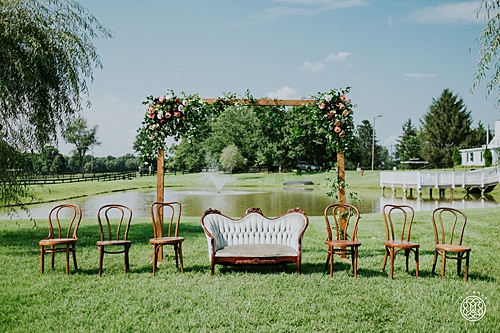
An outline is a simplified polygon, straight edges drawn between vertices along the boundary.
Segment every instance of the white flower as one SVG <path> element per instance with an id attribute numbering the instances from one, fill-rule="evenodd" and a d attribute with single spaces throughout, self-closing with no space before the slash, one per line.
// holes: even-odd
<path id="1" fill-rule="evenodd" d="M 172 96 L 168 94 L 164 96 L 166 97 L 165 98 L 168 100 L 169 100 L 173 97 Z"/>
<path id="2" fill-rule="evenodd" d="M 188 102 L 185 98 L 182 102 L 183 105 L 186 106 L 188 105 Z"/>
<path id="3" fill-rule="evenodd" d="M 326 95 L 325 98 L 326 101 L 329 102 L 332 100 L 332 96 L 330 95 Z"/>
<path id="4" fill-rule="evenodd" d="M 158 111 L 157 117 L 158 119 L 162 119 L 164 115 L 164 112 L 160 110 L 161 111 Z"/>
<path id="5" fill-rule="evenodd" d="M 184 105 L 179 105 L 178 107 L 178 111 L 182 112 L 184 109 Z"/>

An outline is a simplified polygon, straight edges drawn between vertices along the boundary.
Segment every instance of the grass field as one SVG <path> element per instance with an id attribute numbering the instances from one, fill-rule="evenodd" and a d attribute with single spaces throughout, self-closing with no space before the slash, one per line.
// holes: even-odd
<path id="1" fill-rule="evenodd" d="M 56 254 L 55 270 L 51 270 L 47 257 L 45 274 L 40 274 L 38 241 L 47 235 L 45 224 L 24 220 L 0 220 L 0 332 L 52 332 L 57 331 L 90 332 L 339 332 L 496 332 L 500 326 L 499 291 L 500 261 L 498 227 L 498 209 L 467 209 L 469 220 L 465 233 L 464 244 L 472 247 L 469 282 L 465 283 L 462 276 L 456 276 L 456 262 L 448 261 L 446 278 L 442 281 L 439 274 L 431 275 L 433 239 L 429 212 L 418 212 L 412 232 L 413 240 L 421 243 L 420 278 L 415 278 L 414 261 L 411 257 L 409 274 L 404 271 L 404 256 L 396 259 L 394 280 L 390 280 L 387 272 L 381 272 L 384 250 L 383 244 L 385 233 L 381 214 L 366 214 L 361 217 L 358 236 L 361 242 L 358 279 L 353 279 L 351 267 L 337 258 L 333 279 L 323 272 L 326 256 L 324 219 L 312 216 L 303 241 L 302 275 L 297 276 L 295 265 L 271 267 L 216 267 L 216 274 L 210 277 L 206 240 L 198 217 L 184 217 L 180 233 L 186 239 L 183 247 L 185 274 L 175 268 L 172 249 L 166 248 L 166 256 L 155 277 L 151 273 L 152 246 L 147 241 L 153 235 L 150 221 L 144 218 L 134 219 L 131 229 L 131 272 L 123 274 L 123 256 L 107 255 L 104 260 L 103 277 L 98 277 L 98 253 L 95 244 L 99 234 L 96 221 L 84 218 L 80 228 L 77 249 L 79 271 L 71 269 L 69 277 L 64 273 L 64 254 Z M 481 296 L 486 305 L 486 314 L 478 322 L 468 322 L 460 313 L 461 302 L 469 295 Z M 78 192 L 109 191 L 113 188 L 151 186 L 143 179 L 97 184 L 79 184 Z M 256 181 L 264 181 L 271 186 L 301 175 L 256 175 L 241 175 L 241 181 L 249 186 Z M 75 192 L 74 188 L 62 187 L 45 187 L 53 197 L 49 201 Z M 166 184 L 186 183 L 190 175 L 167 177 Z M 317 183 L 324 182 L 325 174 L 306 177 L 318 176 Z M 363 186 L 371 186 L 364 177 Z M 155 184 L 155 178 L 150 178 L 149 183 Z"/>

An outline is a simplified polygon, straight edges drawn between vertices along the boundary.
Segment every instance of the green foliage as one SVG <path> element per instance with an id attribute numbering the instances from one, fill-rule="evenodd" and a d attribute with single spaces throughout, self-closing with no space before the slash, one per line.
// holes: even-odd
<path id="1" fill-rule="evenodd" d="M 94 68 L 101 68 L 102 66 L 92 40 L 97 37 L 111 37 L 111 32 L 102 26 L 95 17 L 77 2 L 70 0 L 37 0 L 35 1 L 1 1 L 0 10 L 0 104 L 0 135 L 3 145 L 20 152 L 36 152 L 46 145 L 56 141 L 57 132 L 82 109 L 82 96 L 87 93 L 87 80 L 92 80 Z M 22 187 L 16 186 L 16 180 L 8 175 L 8 170 L 17 168 L 23 162 L 13 159 L 23 154 L 13 154 L 9 156 L 1 155 L 0 172 L 3 191 L 3 197 L 15 202 L 26 193 Z"/>
<path id="2" fill-rule="evenodd" d="M 462 160 L 460 152 L 458 148 L 456 146 L 453 151 L 453 157 L 454 165 L 456 166 L 460 166 L 462 162 Z"/>
<path id="3" fill-rule="evenodd" d="M 485 164 L 485 167 L 490 167 L 492 164 L 492 155 L 491 150 L 487 147 L 486 146 L 483 155 L 484 160 Z"/>
<path id="4" fill-rule="evenodd" d="M 219 161 L 224 171 L 228 171 L 231 173 L 235 170 L 241 168 L 246 164 L 246 160 L 243 156 L 238 148 L 234 145 L 230 145 L 223 149 Z"/>
<path id="5" fill-rule="evenodd" d="M 98 126 L 96 125 L 89 129 L 86 119 L 82 117 L 80 117 L 71 121 L 63 132 L 62 135 L 65 141 L 75 146 L 74 155 L 77 156 L 79 163 L 81 173 L 84 171 L 84 159 L 87 152 L 93 146 L 102 144 L 97 140 L 97 132 Z"/>
<path id="6" fill-rule="evenodd" d="M 478 18 L 484 14 L 488 21 L 486 25 L 483 29 L 481 35 L 476 41 L 480 48 L 479 49 L 480 60 L 477 66 L 478 67 L 472 89 L 474 91 L 488 75 L 489 79 L 486 86 L 488 96 L 497 91 L 497 97 L 496 105 L 500 106 L 500 57 L 499 53 L 500 41 L 500 0 L 482 0 L 481 5 L 476 14 Z"/>
<path id="7" fill-rule="evenodd" d="M 471 129 L 472 119 L 470 113 L 466 108 L 462 99 L 455 95 L 450 90 L 445 89 L 437 100 L 433 99 L 428 111 L 421 122 L 422 126 L 421 141 L 421 153 L 423 158 L 430 163 L 435 166 L 445 167 L 453 165 L 453 149 L 456 147 L 462 147 L 471 133 Z"/>
<path id="8" fill-rule="evenodd" d="M 414 125 L 412 123 L 411 119 L 409 119 L 402 125 L 402 135 L 398 137 L 397 143 L 395 149 L 395 156 L 398 161 L 407 161 L 413 159 L 420 159 L 420 140 L 418 132 Z"/>

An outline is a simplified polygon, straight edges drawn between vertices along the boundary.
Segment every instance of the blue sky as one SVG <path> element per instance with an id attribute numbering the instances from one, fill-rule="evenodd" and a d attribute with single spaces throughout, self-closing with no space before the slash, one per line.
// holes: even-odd
<path id="1" fill-rule="evenodd" d="M 450 89 L 463 99 L 474 120 L 474 126 L 480 121 L 493 128 L 500 115 L 493 98 L 486 99 L 484 84 L 471 94 L 471 89 L 479 57 L 475 42 L 485 24 L 483 20 L 474 18 L 474 12 L 479 6 L 479 1 L 454 1 L 436 0 L 428 1 L 340 0 L 187 0 L 181 1 L 141 0 L 82 0 L 82 4 L 105 26 L 114 32 L 114 38 L 94 40 L 105 69 L 96 71 L 90 89 L 91 107 L 82 113 L 91 125 L 99 125 L 98 136 L 103 145 L 94 148 L 95 156 L 120 155 L 133 152 L 132 145 L 145 111 L 142 101 L 149 95 L 159 96 L 172 88 L 175 92 L 198 93 L 201 97 L 214 98 L 231 91 L 242 97 L 247 88 L 254 97 L 298 99 L 335 88 L 352 86 L 350 97 L 357 106 L 354 121 L 359 125 L 364 118 L 372 123 L 375 116 L 382 115 L 375 123 L 377 139 L 389 149 L 402 132 L 401 127 L 410 118 L 418 127 L 434 98 L 438 98 L 444 89 Z M 67 155 L 72 147 L 60 142 L 60 150 Z"/>

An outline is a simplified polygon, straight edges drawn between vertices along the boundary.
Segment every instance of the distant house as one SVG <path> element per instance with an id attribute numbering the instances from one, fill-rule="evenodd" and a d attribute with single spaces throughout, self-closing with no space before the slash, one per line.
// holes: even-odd
<path id="1" fill-rule="evenodd" d="M 484 166 L 485 164 L 483 155 L 486 147 L 486 145 L 482 145 L 484 146 L 474 148 L 460 149 L 461 159 L 461 164 L 464 166 Z M 489 142 L 487 146 L 490 150 L 492 155 L 492 164 L 498 164 L 498 160 L 500 144 L 500 121 L 495 121 L 495 135 L 493 139 Z"/>

